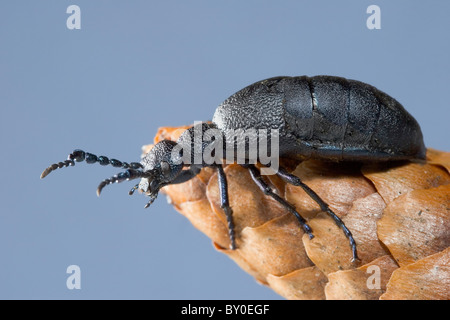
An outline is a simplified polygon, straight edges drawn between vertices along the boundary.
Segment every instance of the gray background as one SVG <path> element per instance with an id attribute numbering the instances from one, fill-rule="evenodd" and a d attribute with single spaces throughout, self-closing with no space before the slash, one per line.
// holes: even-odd
<path id="1" fill-rule="evenodd" d="M 279 75 L 338 75 L 367 82 L 395 97 L 417 118 L 422 127 L 427 146 L 450 151 L 448 130 L 450 81 L 449 1 L 443 1 L 218 1 L 73 1 L 1 1 L 0 8 L 0 102 L 1 109 L 0 298 L 41 299 L 116 299 L 120 298 L 173 299 L 279 299 L 278 295 L 258 284 L 225 256 L 215 251 L 210 241 L 160 197 L 149 210 L 142 209 L 147 200 L 138 194 L 130 198 L 127 194 L 132 182 L 108 187 L 99 199 L 95 193 L 96 186 L 103 179 L 117 172 L 115 168 L 82 164 L 53 173 L 43 181 L 39 179 L 40 172 L 51 163 L 63 160 L 75 147 L 126 161 L 139 161 L 141 145 L 151 143 L 158 126 L 177 126 L 210 119 L 217 105 L 237 90 L 258 80 Z M 71 263 L 81 267 L 82 290 L 67 290 L 66 285 L 66 269 Z M 381 7 L 381 30 L 368 30 L 366 7 L 375 3 Z M 66 8 L 73 3 L 81 7 L 81 30 L 68 30 Z"/>

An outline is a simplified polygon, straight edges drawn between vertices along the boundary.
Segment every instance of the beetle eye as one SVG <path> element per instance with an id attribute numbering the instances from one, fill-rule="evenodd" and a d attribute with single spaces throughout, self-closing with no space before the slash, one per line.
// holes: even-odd
<path id="1" fill-rule="evenodd" d="M 170 172 L 170 166 L 168 162 L 164 161 L 163 160 L 160 164 L 161 166 L 161 170 L 164 175 L 168 175 Z"/>

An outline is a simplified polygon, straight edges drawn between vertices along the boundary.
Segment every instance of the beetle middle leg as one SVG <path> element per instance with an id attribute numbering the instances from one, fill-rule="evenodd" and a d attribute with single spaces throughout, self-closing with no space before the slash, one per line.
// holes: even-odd
<path id="1" fill-rule="evenodd" d="M 224 211 L 227 220 L 228 226 L 229 237 L 231 242 L 230 249 L 233 250 L 236 248 L 235 239 L 235 229 L 233 220 L 232 215 L 232 210 L 229 204 L 228 189 L 227 181 L 225 173 L 222 165 L 217 165 L 218 179 L 219 188 L 220 194 L 221 207 Z"/>
<path id="2" fill-rule="evenodd" d="M 294 215 L 302 227 L 305 233 L 308 234 L 309 238 L 311 239 L 315 236 L 312 234 L 312 230 L 303 217 L 297 212 L 295 208 L 284 199 L 275 193 L 274 193 L 272 189 L 263 178 L 260 173 L 260 172 L 256 166 L 252 164 L 242 166 L 248 169 L 253 180 L 257 186 L 261 189 L 264 194 L 269 196 L 281 204 L 286 210 Z"/>
<path id="3" fill-rule="evenodd" d="M 352 262 L 355 262 L 360 260 L 357 255 L 356 243 L 349 229 L 345 225 L 344 223 L 329 207 L 312 189 L 302 182 L 300 178 L 287 172 L 286 170 L 280 167 L 276 174 L 282 179 L 286 182 L 296 186 L 299 186 L 320 206 L 321 210 L 327 213 L 343 231 L 345 235 L 349 240 L 353 255 Z"/>

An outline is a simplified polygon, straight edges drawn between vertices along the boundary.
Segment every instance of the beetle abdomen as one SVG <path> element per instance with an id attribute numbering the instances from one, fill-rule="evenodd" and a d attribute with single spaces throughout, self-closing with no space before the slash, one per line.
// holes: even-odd
<path id="1" fill-rule="evenodd" d="M 396 100 L 372 86 L 364 83 L 339 77 L 325 76 L 303 77 L 276 77 L 257 82 L 239 91 L 223 102 L 216 111 L 213 120 L 222 131 L 255 128 L 269 128 L 278 129 L 280 133 L 280 156 L 300 158 L 316 158 L 338 160 L 367 160 L 371 161 L 425 158 L 425 148 L 421 131 L 417 122 Z"/>
<path id="2" fill-rule="evenodd" d="M 285 93 L 289 97 L 289 92 L 298 92 L 297 86 L 306 86 L 311 95 L 311 101 L 307 106 L 292 102 L 287 104 L 286 110 L 287 114 L 286 119 L 292 133 L 301 144 L 306 144 L 311 147 L 311 157 L 326 158 L 332 158 L 338 160 L 383 160 L 421 158 L 425 158 L 425 148 L 421 131 L 417 122 L 396 100 L 372 86 L 358 81 L 338 77 L 322 76 L 317 76 L 310 78 L 304 77 L 292 78 L 288 83 Z"/>

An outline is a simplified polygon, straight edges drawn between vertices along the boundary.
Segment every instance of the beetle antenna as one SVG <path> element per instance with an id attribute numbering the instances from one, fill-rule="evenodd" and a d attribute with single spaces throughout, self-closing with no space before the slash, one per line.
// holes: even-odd
<path id="1" fill-rule="evenodd" d="M 103 180 L 99 185 L 97 189 L 97 195 L 100 196 L 101 192 L 105 186 L 114 183 L 119 183 L 125 181 L 136 179 L 144 176 L 144 172 L 137 170 L 130 169 L 126 171 L 119 173 L 108 179 Z"/>
<path id="2" fill-rule="evenodd" d="M 68 155 L 67 160 L 57 163 L 51 165 L 46 169 L 42 173 L 40 177 L 41 179 L 45 178 L 48 174 L 57 169 L 63 167 L 74 166 L 76 162 L 80 162 L 85 161 L 90 164 L 98 162 L 102 166 L 108 165 L 112 165 L 114 167 L 119 167 L 125 169 L 142 169 L 143 167 L 140 163 L 136 162 L 127 163 L 120 161 L 116 159 L 110 159 L 105 156 L 97 156 L 91 153 L 86 152 L 82 150 L 77 149 Z"/>

